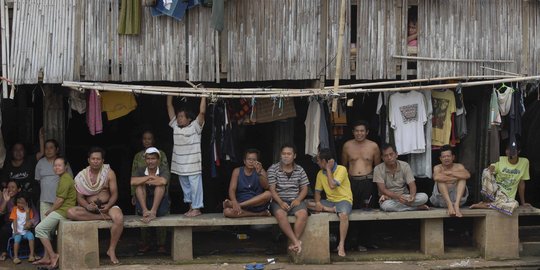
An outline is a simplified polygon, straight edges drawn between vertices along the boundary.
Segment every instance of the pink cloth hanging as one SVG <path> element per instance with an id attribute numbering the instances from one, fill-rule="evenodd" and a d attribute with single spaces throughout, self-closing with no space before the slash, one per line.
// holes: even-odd
<path id="1" fill-rule="evenodd" d="M 97 90 L 91 88 L 87 102 L 87 111 L 86 116 L 89 129 L 91 135 L 99 134 L 103 132 L 103 127 L 101 111 L 101 104 L 100 97 Z"/>

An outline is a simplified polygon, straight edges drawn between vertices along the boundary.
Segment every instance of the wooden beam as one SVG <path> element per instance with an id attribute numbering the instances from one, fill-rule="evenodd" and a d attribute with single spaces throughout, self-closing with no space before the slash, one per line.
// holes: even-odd
<path id="1" fill-rule="evenodd" d="M 336 65 L 336 69 L 334 81 L 334 91 L 337 92 L 339 86 L 339 82 L 341 74 L 342 65 L 343 47 L 343 43 L 345 27 L 345 16 L 346 6 L 347 0 L 341 0 L 340 13 L 339 32 L 337 50 Z M 337 109 L 337 101 L 335 98 L 332 102 L 332 107 L 331 109 L 334 113 Z"/>

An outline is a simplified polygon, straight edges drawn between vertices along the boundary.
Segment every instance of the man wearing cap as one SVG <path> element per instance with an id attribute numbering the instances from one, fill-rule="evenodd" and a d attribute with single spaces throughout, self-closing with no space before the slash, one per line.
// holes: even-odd
<path id="1" fill-rule="evenodd" d="M 520 150 L 519 145 L 507 145 L 505 152 L 507 156 L 501 156 L 498 161 L 492 164 L 482 172 L 482 186 L 481 193 L 484 197 L 484 201 L 471 205 L 470 208 L 477 208 L 486 209 L 490 208 L 495 209 L 505 214 L 512 215 L 513 211 L 518 207 L 520 202 L 522 206 L 528 207 L 532 206 L 525 201 L 525 181 L 530 180 L 529 167 L 529 160 L 524 157 L 519 157 Z M 519 195 L 519 203 L 516 199 L 516 195 Z"/>
<path id="2" fill-rule="evenodd" d="M 136 186 L 136 213 L 143 216 L 142 221 L 147 223 L 156 218 L 168 214 L 170 205 L 166 188 L 170 178 L 170 174 L 167 168 L 163 166 L 160 166 L 160 153 L 158 149 L 154 147 L 149 147 L 145 152 L 144 158 L 145 156 L 146 167 L 139 169 L 131 179 L 131 185 Z"/>
<path id="3" fill-rule="evenodd" d="M 137 170 L 131 179 L 131 185 L 135 186 L 136 202 L 136 213 L 142 216 L 142 221 L 148 223 L 157 217 L 168 215 L 170 205 L 167 188 L 168 183 L 170 178 L 170 174 L 168 168 L 160 164 L 160 151 L 154 147 L 148 147 L 144 154 L 146 166 Z M 158 250 L 159 253 L 166 253 L 165 243 L 166 241 L 166 228 L 158 227 L 156 231 Z M 149 250 L 150 236 L 149 231 L 141 230 L 141 241 L 142 245 L 139 249 L 139 252 L 143 253 Z"/>
<path id="4" fill-rule="evenodd" d="M 75 187 L 77 191 L 77 201 L 79 205 L 68 209 L 67 213 L 67 217 L 72 220 L 84 221 L 91 220 L 104 220 L 102 219 L 112 220 L 113 224 L 111 228 L 111 238 L 109 247 L 107 254 L 114 265 L 119 263 L 115 253 L 115 250 L 123 230 L 123 214 L 121 209 L 115 205 L 118 198 L 118 191 L 117 187 L 116 176 L 109 164 L 104 164 L 105 152 L 101 147 L 92 147 L 88 154 L 88 160 L 89 166 L 79 172 L 75 178 Z"/>

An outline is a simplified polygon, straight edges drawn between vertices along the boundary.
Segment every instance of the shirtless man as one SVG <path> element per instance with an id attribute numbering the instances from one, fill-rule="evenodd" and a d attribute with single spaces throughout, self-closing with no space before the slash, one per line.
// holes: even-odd
<path id="1" fill-rule="evenodd" d="M 75 187 L 77 191 L 77 201 L 79 205 L 68 209 L 67 213 L 67 217 L 72 220 L 84 221 L 91 220 L 101 220 L 103 219 L 112 220 L 113 224 L 111 228 L 111 239 L 107 254 L 114 265 L 120 263 L 116 256 L 115 250 L 123 230 L 123 214 L 121 209 L 115 205 L 118 198 L 118 192 L 116 178 L 115 174 L 108 164 L 104 164 L 105 150 L 99 147 L 92 147 L 88 153 L 88 160 L 89 166 L 79 172 L 75 178 Z"/>
<path id="2" fill-rule="evenodd" d="M 470 174 L 462 164 L 454 163 L 455 158 L 450 145 L 443 145 L 440 150 L 440 156 L 441 164 L 437 165 L 433 168 L 433 178 L 436 183 L 435 183 L 432 195 L 430 198 L 432 204 L 437 207 L 447 208 L 448 215 L 451 216 L 462 217 L 462 213 L 460 211 L 460 207 L 467 201 L 468 191 L 466 184 L 466 180 L 470 178 Z"/>
<path id="3" fill-rule="evenodd" d="M 377 200 L 372 197 L 375 190 L 373 182 L 373 168 L 377 165 L 381 163 L 380 151 L 377 144 L 367 138 L 369 131 L 369 124 L 365 121 L 359 121 L 353 124 L 353 134 L 354 138 L 346 142 L 343 147 L 342 156 L 342 164 L 348 168 L 349 177 L 351 184 L 351 188 L 353 196 L 353 209 L 359 209 L 366 205 Z M 359 233 L 355 226 L 351 226 L 352 230 L 350 234 L 352 239 L 357 239 Z M 365 236 L 369 238 L 369 227 L 363 228 Z M 366 251 L 366 247 L 358 246 L 359 251 Z M 365 239 L 363 244 L 370 244 L 370 239 Z"/>

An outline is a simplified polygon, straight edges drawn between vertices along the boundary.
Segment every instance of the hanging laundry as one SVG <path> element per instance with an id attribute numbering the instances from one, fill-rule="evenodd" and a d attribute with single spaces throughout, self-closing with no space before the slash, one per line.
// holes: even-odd
<path id="1" fill-rule="evenodd" d="M 223 108 L 224 106 L 224 124 L 222 128 L 223 134 L 223 138 L 221 148 L 221 158 L 235 162 L 238 161 L 235 144 L 234 143 L 235 141 L 234 136 L 235 138 L 233 127 L 236 125 L 229 120 L 229 113 L 227 109 L 227 103 L 224 103 Z"/>
<path id="2" fill-rule="evenodd" d="M 200 1 L 194 0 L 185 1 L 181 0 L 158 0 L 156 6 L 151 8 L 151 15 L 155 17 L 164 15 L 172 17 L 177 20 L 180 21 L 183 19 L 186 13 L 186 10 L 194 7 L 200 5 Z"/>
<path id="3" fill-rule="evenodd" d="M 453 92 L 449 90 L 444 90 L 442 91 L 436 90 L 431 91 L 433 108 L 432 131 L 432 146 L 442 146 L 448 144 L 450 144 L 450 140 L 452 128 L 452 114 L 456 112 L 456 106 L 455 97 Z"/>
<path id="4" fill-rule="evenodd" d="M 513 92 L 515 91 L 514 89 L 503 84 L 503 86 L 496 90 L 496 91 L 498 95 L 498 100 L 500 113 L 502 116 L 506 116 L 510 111 L 511 106 L 512 104 L 512 100 Z"/>
<path id="5" fill-rule="evenodd" d="M 103 132 L 103 127 L 101 111 L 101 102 L 99 94 L 97 90 L 91 89 L 88 96 L 87 105 L 87 110 L 86 116 L 90 134 L 93 135 L 99 134 Z"/>
<path id="6" fill-rule="evenodd" d="M 498 98 L 496 89 L 493 89 L 492 92 L 490 102 L 490 113 L 489 117 L 488 128 L 491 129 L 493 125 L 500 125 L 502 121 L 500 112 Z"/>
<path id="7" fill-rule="evenodd" d="M 314 98 L 309 102 L 306 118 L 304 123 L 305 125 L 306 131 L 305 150 L 305 154 L 310 155 L 314 157 L 318 154 L 318 147 L 320 143 L 321 116 L 321 107 L 318 101 Z"/>
<path id="8" fill-rule="evenodd" d="M 394 138 L 397 152 L 400 155 L 412 153 L 421 153 L 425 152 L 425 144 L 424 126 L 427 120 L 426 109 L 424 102 L 424 97 L 421 93 L 414 91 L 406 93 L 396 93 L 390 96 L 389 103 L 389 118 L 390 126 L 394 131 Z"/>
<path id="9" fill-rule="evenodd" d="M 86 112 L 86 94 L 83 92 L 75 90 L 71 90 L 69 93 L 68 102 L 70 106 L 71 110 L 75 110 L 76 111 L 80 114 L 82 114 Z"/>
<path id="10" fill-rule="evenodd" d="M 120 92 L 109 91 L 107 92 L 102 92 L 101 95 L 102 106 L 102 110 L 107 113 L 107 120 L 113 120 L 119 118 L 128 114 L 132 111 L 136 109 L 137 103 L 133 94 L 132 93 Z"/>
<path id="11" fill-rule="evenodd" d="M 324 106 L 325 106 L 323 102 L 319 102 L 320 110 L 320 119 L 319 140 L 319 149 L 328 148 L 330 148 L 330 143 L 329 139 L 328 128 L 327 119 Z"/>
<path id="12" fill-rule="evenodd" d="M 514 90 L 512 94 L 512 102 L 508 116 L 509 116 L 509 137 L 510 155 L 517 155 L 518 145 L 518 140 L 521 139 L 522 121 L 522 115 L 524 114 L 524 110 L 522 104 L 523 104 L 522 97 L 523 99 L 522 92 L 518 90 Z"/>
<path id="13" fill-rule="evenodd" d="M 454 93 L 455 94 L 456 106 L 456 114 L 455 119 L 456 135 L 458 140 L 460 140 L 464 138 L 467 134 L 468 133 L 466 119 L 466 115 L 467 113 L 464 105 L 463 98 L 462 90 L 461 88 L 457 88 Z"/>
<path id="14" fill-rule="evenodd" d="M 131 35 L 136 35 L 140 34 L 141 24 L 141 0 L 121 0 L 121 6 L 119 19 L 118 26 L 118 34 Z"/>
<path id="15" fill-rule="evenodd" d="M 224 106 L 220 103 L 211 103 L 209 108 L 211 121 L 212 127 L 211 125 L 212 131 L 210 145 L 211 143 L 211 157 L 213 162 L 211 162 L 211 177 L 216 179 L 217 175 L 217 167 L 221 166 L 221 162 L 220 158 L 221 156 L 220 152 L 222 143 L 222 139 L 224 116 Z"/>
<path id="16" fill-rule="evenodd" d="M 381 141 L 386 143 L 390 143 L 390 131 L 388 119 L 388 103 L 390 95 L 389 91 L 384 93 L 380 92 L 378 97 L 378 101 L 377 105 L 376 114 L 379 115 L 379 124 L 380 122 L 379 129 L 379 136 L 381 137 Z"/>
<path id="17" fill-rule="evenodd" d="M 408 156 L 408 162 L 415 177 L 432 178 L 432 155 L 431 151 L 426 151 L 423 153 L 413 153 Z M 431 149 L 431 137 L 432 123 L 433 109 L 431 100 L 432 100 L 430 91 L 422 91 L 424 98 L 426 108 L 426 112 L 427 118 L 426 123 L 424 127 L 425 140 L 426 144 L 426 149 Z"/>

